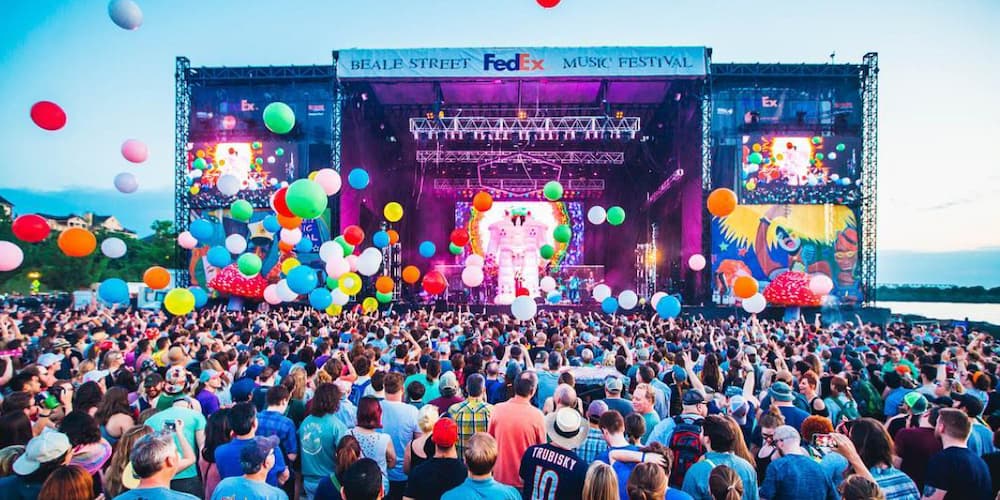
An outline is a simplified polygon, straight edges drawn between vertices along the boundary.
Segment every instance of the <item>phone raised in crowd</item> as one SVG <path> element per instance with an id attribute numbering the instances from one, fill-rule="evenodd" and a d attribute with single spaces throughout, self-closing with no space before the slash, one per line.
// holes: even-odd
<path id="1" fill-rule="evenodd" d="M 836 448 L 836 443 L 831 434 L 825 434 L 817 433 L 812 436 L 812 444 L 817 447 L 828 448 Z"/>
<path id="2" fill-rule="evenodd" d="M 168 421 L 163 423 L 163 428 L 165 431 L 176 432 L 176 422 L 174 421 Z"/>

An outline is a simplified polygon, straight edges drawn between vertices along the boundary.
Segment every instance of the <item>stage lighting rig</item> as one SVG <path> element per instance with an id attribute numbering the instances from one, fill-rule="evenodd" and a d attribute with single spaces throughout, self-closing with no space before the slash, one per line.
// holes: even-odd
<path id="1" fill-rule="evenodd" d="M 474 140 L 483 140 L 487 137 L 495 139 L 514 137 L 522 141 L 533 139 L 540 141 L 553 141 L 560 140 L 560 134 L 573 140 L 581 135 L 584 140 L 624 139 L 635 139 L 641 129 L 640 118 L 627 116 L 622 113 L 621 117 L 597 116 L 527 117 L 498 117 L 476 116 L 435 117 L 433 113 L 428 113 L 425 118 L 409 118 L 409 129 L 416 140 L 423 138 L 431 140 L 459 140 L 472 132 Z"/>

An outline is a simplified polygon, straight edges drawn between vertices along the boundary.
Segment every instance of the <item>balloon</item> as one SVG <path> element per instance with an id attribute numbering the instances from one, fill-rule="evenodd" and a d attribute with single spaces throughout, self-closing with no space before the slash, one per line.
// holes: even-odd
<path id="1" fill-rule="evenodd" d="M 163 304 L 167 311 L 176 316 L 186 315 L 194 309 L 195 305 L 195 298 L 192 292 L 185 288 L 174 288 L 168 292 L 164 298 Z"/>
<path id="2" fill-rule="evenodd" d="M 292 217 L 295 215 L 290 210 L 288 206 L 286 197 L 288 186 L 282 187 L 275 192 L 271 199 L 271 206 L 277 214 L 287 217 Z"/>
<path id="3" fill-rule="evenodd" d="M 381 267 L 383 259 L 383 255 L 378 249 L 370 247 L 364 250 L 359 257 L 357 267 L 360 274 L 364 276 L 372 276 L 376 274 Z"/>
<path id="4" fill-rule="evenodd" d="M 110 237 L 101 242 L 101 250 L 103 254 L 109 258 L 114 259 L 120 258 L 126 254 L 127 247 L 124 241 L 116 237 Z"/>
<path id="5" fill-rule="evenodd" d="M 757 293 L 742 301 L 742 306 L 745 311 L 752 314 L 756 314 L 761 312 L 767 307 L 767 302 L 764 296 L 759 293 Z"/>
<path id="6" fill-rule="evenodd" d="M 607 213 L 603 207 L 599 206 L 593 206 L 588 210 L 587 217 L 589 222 L 593 224 L 598 225 L 603 224 L 607 218 Z"/>
<path id="7" fill-rule="evenodd" d="M 359 190 L 366 188 L 370 181 L 369 175 L 363 168 L 355 168 L 350 171 L 348 178 L 349 185 L 353 188 Z"/>
<path id="8" fill-rule="evenodd" d="M 526 321 L 534 317 L 537 312 L 537 306 L 533 299 L 528 296 L 521 296 L 515 298 L 511 305 L 511 312 L 515 319 Z"/>
<path id="9" fill-rule="evenodd" d="M 385 304 L 391 302 L 393 298 L 393 293 L 388 293 L 376 292 L 376 298 L 379 303 Z"/>
<path id="10" fill-rule="evenodd" d="M 446 279 L 442 273 L 438 271 L 430 271 L 423 277 L 422 284 L 423 289 L 428 293 L 432 295 L 438 295 L 444 292 L 447 287 L 447 283 Z"/>
<path id="11" fill-rule="evenodd" d="M 112 21 L 121 28 L 127 30 L 135 30 L 139 28 L 143 21 L 143 15 L 141 10 L 137 4 L 132 0 L 112 0 L 108 6 L 108 13 Z"/>
<path id="12" fill-rule="evenodd" d="M 301 230 L 297 228 L 293 229 L 288 229 L 286 228 L 281 230 L 280 235 L 280 240 L 285 243 L 293 246 L 297 244 L 302 238 L 302 234 Z"/>
<path id="13" fill-rule="evenodd" d="M 392 292 L 394 288 L 394 283 L 391 277 L 385 276 L 381 276 L 376 280 L 375 285 L 376 290 L 381 293 L 386 294 Z"/>
<path id="14" fill-rule="evenodd" d="M 301 265 L 290 270 L 286 277 L 289 289 L 300 295 L 307 294 L 317 287 L 318 283 L 317 273 L 309 266 Z"/>
<path id="15" fill-rule="evenodd" d="M 482 267 L 465 267 L 462 272 L 461 278 L 464 285 L 471 288 L 480 286 L 484 280 L 484 273 Z"/>
<path id="16" fill-rule="evenodd" d="M 605 298 L 601 302 L 601 310 L 607 314 L 613 314 L 618 311 L 619 305 L 617 299 L 610 296 Z"/>
<path id="17" fill-rule="evenodd" d="M 357 273 L 349 272 L 338 278 L 338 289 L 345 294 L 349 296 L 353 296 L 360 292 L 362 285 L 362 279 Z"/>
<path id="18" fill-rule="evenodd" d="M 733 212 L 737 205 L 737 199 L 736 195 L 732 190 L 725 188 L 718 188 L 711 192 L 707 199 L 707 207 L 710 213 L 717 217 L 723 217 L 727 216 Z"/>
<path id="19" fill-rule="evenodd" d="M 380 230 L 373 234 L 372 239 L 374 246 L 381 249 L 390 246 L 390 239 L 389 234 L 385 231 Z"/>
<path id="20" fill-rule="evenodd" d="M 247 241 L 242 235 L 236 234 L 232 234 L 227 237 L 225 241 L 225 248 L 232 254 L 240 254 L 247 250 Z"/>
<path id="21" fill-rule="evenodd" d="M 313 248 L 313 243 L 308 237 L 304 237 L 294 246 L 294 250 L 299 253 L 307 253 L 312 252 Z"/>
<path id="22" fill-rule="evenodd" d="M 30 116 L 33 122 L 39 127 L 45 130 L 52 131 L 58 130 L 64 127 L 67 121 L 66 113 L 61 108 L 58 104 L 48 101 L 39 101 L 32 106 L 30 112 Z"/>
<path id="23" fill-rule="evenodd" d="M 98 297 L 104 301 L 113 304 L 128 304 L 130 299 L 130 293 L 126 282 L 118 278 L 109 278 L 101 283 L 98 288 Z"/>
<path id="24" fill-rule="evenodd" d="M 483 267 L 485 263 L 483 257 L 477 254 L 471 254 L 466 258 L 465 265 L 467 267 Z"/>
<path id="25" fill-rule="evenodd" d="M 749 276 L 740 276 L 736 278 L 733 287 L 733 291 L 735 296 L 742 299 L 746 299 L 752 296 L 758 292 L 758 284 L 756 280 Z"/>
<path id="26" fill-rule="evenodd" d="M 344 292 L 339 287 L 331 291 L 332 301 L 334 305 L 340 306 L 344 306 L 350 301 L 350 297 Z"/>
<path id="27" fill-rule="evenodd" d="M 540 289 L 545 292 L 551 292 L 555 289 L 557 284 L 554 278 L 550 276 L 545 276 L 540 280 L 539 285 Z"/>
<path id="28" fill-rule="evenodd" d="M 263 220 L 263 226 L 266 231 L 270 233 L 275 233 L 279 232 L 282 227 L 279 222 L 277 216 L 273 215 L 268 215 Z"/>
<path id="29" fill-rule="evenodd" d="M 568 225 L 563 224 L 559 225 L 554 229 L 553 234 L 555 241 L 562 243 L 567 243 L 571 240 L 572 232 Z"/>
<path id="30" fill-rule="evenodd" d="M 143 281 L 150 289 L 159 290 L 168 287 L 170 283 L 171 277 L 167 269 L 160 266 L 152 266 L 145 271 L 143 275 Z"/>
<path id="31" fill-rule="evenodd" d="M 452 231 L 450 235 L 450 239 L 451 243 L 459 247 L 463 247 L 469 243 L 470 236 L 467 230 L 463 228 L 457 228 Z"/>
<path id="32" fill-rule="evenodd" d="M 515 293 L 516 297 L 526 296 L 530 296 L 530 291 L 525 287 L 517 287 Z"/>
<path id="33" fill-rule="evenodd" d="M 543 194 L 546 199 L 550 201 L 557 201 L 561 199 L 563 195 L 563 186 L 557 181 L 549 181 L 544 185 L 543 190 Z"/>
<path id="34" fill-rule="evenodd" d="M 348 255 L 345 259 L 349 264 L 351 272 L 356 272 L 358 263 L 359 257 L 358 255 Z"/>
<path id="35" fill-rule="evenodd" d="M 706 265 L 706 260 L 704 256 L 700 254 L 694 254 L 689 257 L 688 262 L 689 268 L 694 271 L 700 271 L 704 269 Z"/>
<path id="36" fill-rule="evenodd" d="M 333 303 L 324 311 L 330 316 L 337 316 L 342 313 L 343 306 L 335 303 Z M 339 292 L 338 290 L 334 293 Z"/>
<path id="37" fill-rule="evenodd" d="M 329 263 L 331 259 L 343 258 L 343 249 L 336 241 L 326 241 L 320 246 L 319 253 L 320 259 L 325 262 Z"/>
<path id="38" fill-rule="evenodd" d="M 89 255 L 95 250 L 97 245 L 96 238 L 90 231 L 82 228 L 75 227 L 64 230 L 59 236 L 57 242 L 59 249 L 66 255 L 72 257 L 84 257 Z"/>
<path id="39" fill-rule="evenodd" d="M 215 227 L 212 221 L 205 219 L 200 219 L 191 223 L 189 230 L 191 235 L 201 243 L 207 243 L 213 236 Z"/>
<path id="40" fill-rule="evenodd" d="M 814 274 L 809 281 L 809 289 L 814 294 L 821 297 L 829 294 L 833 290 L 834 285 L 830 277 L 823 274 Z"/>
<path id="41" fill-rule="evenodd" d="M 815 159 L 820 161 L 824 159 L 825 157 L 823 153 L 816 153 L 815 155 Z"/>
<path id="42" fill-rule="evenodd" d="M 19 267 L 23 261 L 23 252 L 19 246 L 11 242 L 5 241 L 0 241 L 0 271 L 10 271 Z"/>
<path id="43" fill-rule="evenodd" d="M 373 297 L 366 297 L 362 302 L 362 308 L 365 313 L 370 313 L 376 311 L 378 308 L 378 301 Z"/>
<path id="44" fill-rule="evenodd" d="M 359 226 L 353 225 L 349 225 L 344 230 L 342 234 L 345 242 L 353 246 L 361 244 L 365 238 L 365 233 Z"/>
<path id="45" fill-rule="evenodd" d="M 402 278 L 405 283 L 411 284 L 415 284 L 420 278 L 421 273 L 417 267 L 412 265 L 410 265 L 405 267 L 402 271 Z"/>
<path id="46" fill-rule="evenodd" d="M 390 229 L 386 231 L 389 237 L 389 244 L 391 245 L 395 245 L 399 240 L 399 236 L 398 232 L 392 229 Z"/>
<path id="47" fill-rule="evenodd" d="M 229 251 L 224 246 L 213 246 L 208 251 L 206 257 L 209 264 L 215 267 L 222 268 L 229 265 L 231 262 L 231 256 Z"/>
<path id="48" fill-rule="evenodd" d="M 476 211 L 481 212 L 485 212 L 491 209 L 493 204 L 493 200 L 492 196 L 488 193 L 484 191 L 479 191 L 473 198 L 472 204 Z"/>
<path id="49" fill-rule="evenodd" d="M 130 162 L 135 163 L 141 163 L 146 161 L 148 157 L 148 148 L 144 143 L 136 139 L 127 139 L 121 146 L 121 153 L 124 158 Z"/>
<path id="50" fill-rule="evenodd" d="M 748 156 L 748 159 L 749 163 L 753 164 L 758 165 L 763 162 L 763 157 L 761 153 L 755 151 Z"/>
<path id="51" fill-rule="evenodd" d="M 288 258 L 281 262 L 281 272 L 287 276 L 290 271 L 295 268 L 300 266 L 301 262 L 297 259 L 293 257 L 294 258 Z"/>
<path id="52" fill-rule="evenodd" d="M 354 246 L 349 244 L 345 241 L 343 236 L 337 236 L 333 241 L 337 243 L 341 246 L 342 250 L 342 255 L 345 257 L 353 253 L 354 251 Z"/>
<path id="53" fill-rule="evenodd" d="M 548 244 L 540 246 L 539 252 L 541 257 L 546 260 L 551 259 L 554 255 L 555 251 L 553 246 Z"/>
<path id="54" fill-rule="evenodd" d="M 255 254 L 251 253 L 241 254 L 237 261 L 237 265 L 240 272 L 241 273 L 246 276 L 254 276 L 258 274 L 262 267 L 262 260 Z"/>
<path id="55" fill-rule="evenodd" d="M 548 293 L 546 297 L 546 301 L 552 304 L 557 304 L 562 301 L 562 295 L 557 291 L 553 291 Z"/>
<path id="56" fill-rule="evenodd" d="M 657 314 L 663 319 L 668 319 L 677 317 L 681 311 L 681 305 L 679 301 L 676 297 L 668 295 L 660 299 L 655 307 Z"/>
<path id="57" fill-rule="evenodd" d="M 423 241 L 419 246 L 419 253 L 422 257 L 427 258 L 433 257 L 436 251 L 436 247 L 433 242 L 427 241 Z"/>
<path id="58" fill-rule="evenodd" d="M 282 302 L 281 298 L 278 294 L 278 284 L 271 284 L 264 288 L 263 296 L 264 300 L 269 304 L 276 305 Z"/>
<path id="59" fill-rule="evenodd" d="M 245 222 L 249 221 L 253 212 L 253 208 L 249 202 L 241 199 L 233 202 L 230 206 L 230 212 L 232 217 L 238 221 Z"/>
<path id="60" fill-rule="evenodd" d="M 12 231 L 15 237 L 20 240 L 29 243 L 35 243 L 40 242 L 46 239 L 50 233 L 50 227 L 45 219 L 39 215 L 31 214 L 25 214 L 17 217 L 12 224 Z"/>
<path id="61" fill-rule="evenodd" d="M 650 303 L 653 309 L 656 310 L 658 304 L 661 299 L 668 295 L 664 292 L 660 291 L 653 294 L 650 300 Z"/>
<path id="62" fill-rule="evenodd" d="M 638 296 L 634 291 L 630 290 L 625 290 L 620 293 L 618 297 L 618 303 L 622 308 L 626 310 L 631 310 L 638 305 Z"/>
<path id="63" fill-rule="evenodd" d="M 195 299 L 195 308 L 199 309 L 205 305 L 209 299 L 208 295 L 206 291 L 200 287 L 196 286 L 192 286 L 187 288 L 191 292 Z"/>
<path id="64" fill-rule="evenodd" d="M 328 198 L 322 186 L 315 182 L 307 179 L 298 179 L 289 186 L 285 196 L 285 200 L 290 211 L 295 215 L 304 219 L 314 219 L 320 216 L 327 209 L 328 203 Z"/>
<path id="65" fill-rule="evenodd" d="M 298 296 L 297 292 L 292 291 L 287 282 L 287 279 L 283 279 L 279 281 L 277 288 L 278 296 L 285 302 L 289 302 L 295 300 Z"/>
<path id="66" fill-rule="evenodd" d="M 291 131 L 295 124 L 296 119 L 294 112 L 291 107 L 282 102 L 272 102 L 266 106 L 263 112 L 263 119 L 267 129 L 276 134 L 285 134 Z"/>
<path id="67" fill-rule="evenodd" d="M 605 284 L 599 284 L 593 288 L 592 295 L 596 301 L 601 302 L 606 298 L 611 296 L 611 290 L 609 286 Z"/>
<path id="68" fill-rule="evenodd" d="M 545 9 L 549 9 L 553 8 L 559 4 L 561 0 L 536 0 L 539 5 Z"/>
<path id="69" fill-rule="evenodd" d="M 455 245 L 454 243 L 449 243 L 449 253 L 450 253 L 455 256 L 461 255 L 464 251 L 463 247 Z"/>
<path id="70" fill-rule="evenodd" d="M 138 188 L 138 183 L 135 175 L 129 172 L 123 172 L 116 175 L 113 182 L 116 189 L 121 193 L 128 194 L 135 192 Z"/>
<path id="71" fill-rule="evenodd" d="M 339 192 L 342 186 L 342 182 L 338 172 L 329 168 L 317 170 L 312 180 L 321 186 L 327 196 L 332 196 Z"/>
<path id="72" fill-rule="evenodd" d="M 332 304 L 332 294 L 325 288 L 316 288 L 309 293 L 308 298 L 310 305 L 314 308 L 320 310 L 324 310 Z"/>
<path id="73" fill-rule="evenodd" d="M 328 289 L 333 290 L 337 288 L 338 288 L 339 284 L 337 278 L 328 275 L 326 279 L 325 280 L 325 285 Z"/>
<path id="74" fill-rule="evenodd" d="M 626 216 L 625 212 L 623 208 L 618 206 L 612 206 L 607 211 L 607 220 L 610 225 L 615 226 L 621 225 L 624 221 Z"/>
<path id="75" fill-rule="evenodd" d="M 818 136 L 814 136 L 812 139 L 812 143 L 816 145 L 818 145 L 822 143 L 822 137 Z"/>
<path id="76" fill-rule="evenodd" d="M 301 227 L 302 219 L 296 216 L 285 216 L 281 214 L 276 215 L 276 219 L 280 228 L 290 229 L 297 229 Z"/>
<path id="77" fill-rule="evenodd" d="M 328 275 L 334 278 L 337 278 L 346 273 L 350 272 L 350 264 L 340 253 L 337 256 L 328 260 L 325 269 Z"/>
<path id="78" fill-rule="evenodd" d="M 404 212 L 403 208 L 401 204 L 397 202 L 389 202 L 384 206 L 383 210 L 383 214 L 386 220 L 390 222 L 398 222 L 403 216 Z"/>
<path id="79" fill-rule="evenodd" d="M 840 143 L 836 145 L 836 151 L 841 152 L 845 151 L 847 149 L 846 148 L 845 144 L 841 143 Z"/>

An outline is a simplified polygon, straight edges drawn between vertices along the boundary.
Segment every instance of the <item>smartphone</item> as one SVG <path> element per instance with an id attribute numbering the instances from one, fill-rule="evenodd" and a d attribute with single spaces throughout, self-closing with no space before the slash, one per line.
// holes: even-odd
<path id="1" fill-rule="evenodd" d="M 168 421 L 163 423 L 163 428 L 165 431 L 176 432 L 176 422 L 174 421 Z"/>
<path id="2" fill-rule="evenodd" d="M 817 433 L 812 436 L 812 444 L 817 447 L 826 448 L 836 448 L 836 443 L 831 434 L 823 434 Z"/>

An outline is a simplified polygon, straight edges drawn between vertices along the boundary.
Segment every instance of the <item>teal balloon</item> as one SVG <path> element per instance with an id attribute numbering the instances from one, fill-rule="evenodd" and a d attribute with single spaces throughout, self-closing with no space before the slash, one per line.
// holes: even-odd
<path id="1" fill-rule="evenodd" d="M 358 190 L 366 188 L 370 181 L 369 175 L 363 168 L 353 168 L 348 175 L 348 182 L 351 187 Z"/>
<path id="2" fill-rule="evenodd" d="M 563 195 L 564 190 L 562 185 L 557 181 L 549 181 L 544 185 L 543 190 L 543 196 L 550 201 L 556 201 L 560 200 Z"/>
<path id="3" fill-rule="evenodd" d="M 200 219 L 190 223 L 189 231 L 200 243 L 205 244 L 213 237 L 215 227 L 212 221 L 205 219 Z"/>
<path id="4" fill-rule="evenodd" d="M 748 161 L 753 164 L 759 164 L 763 162 L 763 156 L 758 152 L 753 152 L 748 156 Z"/>
<path id="5" fill-rule="evenodd" d="M 278 134 L 285 134 L 291 131 L 294 126 L 296 121 L 294 112 L 291 107 L 282 102 L 274 102 L 267 105 L 263 112 L 263 119 L 266 127 L 272 132 Z"/>
<path id="6" fill-rule="evenodd" d="M 313 251 L 313 244 L 312 240 L 305 236 L 303 236 L 294 248 L 297 253 L 308 253 Z"/>
<path id="7" fill-rule="evenodd" d="M 429 258 L 433 257 L 436 251 L 436 247 L 433 242 L 427 241 L 423 241 L 419 246 L 418 250 L 420 255 L 425 258 Z"/>
<path id="8" fill-rule="evenodd" d="M 842 152 L 846 150 L 846 148 L 845 144 L 841 143 L 839 144 L 837 144 L 836 149 L 838 152 Z"/>
<path id="9" fill-rule="evenodd" d="M 276 156 L 280 157 L 284 155 L 284 149 L 279 147 L 275 151 L 275 156 Z"/>
<path id="10" fill-rule="evenodd" d="M 104 301 L 113 304 L 128 304 L 130 300 L 130 296 L 128 286 L 126 282 L 118 278 L 109 278 L 101 283 L 98 288 L 98 297 Z"/>
<path id="11" fill-rule="evenodd" d="M 673 296 L 667 296 L 660 299 L 656 306 L 656 313 L 663 319 L 668 319 L 677 317 L 681 311 L 681 305 L 678 299 Z"/>
<path id="12" fill-rule="evenodd" d="M 317 288 L 308 293 L 308 298 L 309 302 L 312 307 L 319 310 L 324 310 L 332 304 L 332 296 L 329 290 L 325 288 Z"/>
<path id="13" fill-rule="evenodd" d="M 233 261 L 229 252 L 224 246 L 213 246 L 208 250 L 207 257 L 208 263 L 216 267 L 221 268 L 229 265 Z"/>
<path id="14" fill-rule="evenodd" d="M 384 304 L 391 302 L 393 298 L 393 294 L 391 292 L 389 293 L 376 292 L 376 298 L 379 303 Z"/>
<path id="15" fill-rule="evenodd" d="M 342 235 L 336 237 L 333 241 L 340 245 L 343 251 L 343 257 L 346 257 L 350 255 L 354 252 L 355 247 L 346 242 L 346 241 Z"/>
<path id="16" fill-rule="evenodd" d="M 206 291 L 200 287 L 196 286 L 192 286 L 187 288 L 192 294 L 195 298 L 195 309 L 200 308 L 207 304 L 209 298 Z"/>
<path id="17" fill-rule="evenodd" d="M 453 255 L 459 255 L 463 253 L 463 248 L 454 244 L 455 243 L 449 243 L 449 252 Z"/>
<path id="18" fill-rule="evenodd" d="M 372 239 L 373 243 L 375 247 L 381 249 L 389 246 L 390 242 L 390 238 L 389 234 L 385 231 L 379 231 L 373 234 Z"/>
<path id="19" fill-rule="evenodd" d="M 237 267 L 242 274 L 246 276 L 254 276 L 258 274 L 262 267 L 262 260 L 255 254 L 247 253 L 240 256 L 237 260 Z"/>
<path id="20" fill-rule="evenodd" d="M 265 230 L 271 233 L 278 233 L 282 229 L 278 220 L 276 216 L 270 215 L 265 217 L 263 221 L 263 225 Z"/>
<path id="21" fill-rule="evenodd" d="M 316 288 L 318 283 L 318 279 L 316 271 L 307 265 L 301 265 L 290 270 L 286 277 L 288 287 L 294 292 L 300 295 L 304 295 L 308 294 Z"/>
<path id="22" fill-rule="evenodd" d="M 208 168 L 208 164 L 204 158 L 197 158 L 193 161 L 192 166 L 193 168 L 201 170 L 204 170 Z"/>
<path id="23" fill-rule="evenodd" d="M 320 216 L 327 207 L 328 199 L 324 190 L 318 183 L 307 179 L 299 179 L 292 183 L 288 188 L 285 195 L 286 202 L 289 210 L 295 215 L 303 219 L 314 219 Z"/>
<path id="24" fill-rule="evenodd" d="M 612 206 L 607 211 L 607 220 L 610 225 L 616 226 L 621 225 L 624 221 L 626 216 L 625 212 L 623 208 L 619 206 Z"/>
<path id="25" fill-rule="evenodd" d="M 612 296 L 610 297 L 606 297 L 601 303 L 601 307 L 602 311 L 608 314 L 614 314 L 618 309 L 619 305 L 617 299 Z"/>
<path id="26" fill-rule="evenodd" d="M 572 236 L 572 231 L 568 225 L 563 224 L 556 227 L 553 233 L 554 240 L 561 243 L 568 243 Z"/>
<path id="27" fill-rule="evenodd" d="M 233 202 L 230 207 L 231 216 L 238 221 L 245 222 L 249 221 L 253 213 L 253 209 L 250 203 L 241 199 Z"/>
<path id="28" fill-rule="evenodd" d="M 546 244 L 539 249 L 540 256 L 547 260 L 553 258 L 555 251 L 553 246 Z"/>

